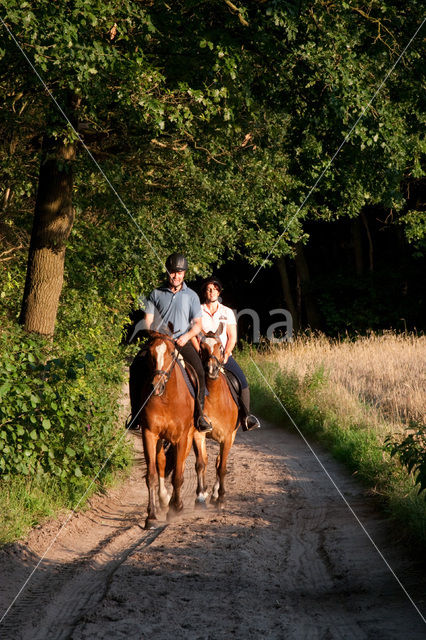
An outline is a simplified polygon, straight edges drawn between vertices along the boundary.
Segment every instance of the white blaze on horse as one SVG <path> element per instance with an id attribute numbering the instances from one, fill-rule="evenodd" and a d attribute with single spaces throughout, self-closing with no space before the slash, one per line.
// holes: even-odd
<path id="1" fill-rule="evenodd" d="M 178 353 L 174 340 L 169 336 L 149 330 L 149 343 L 144 347 L 146 368 L 146 374 L 140 382 L 140 415 L 138 421 L 141 426 L 144 451 L 147 468 L 146 480 L 149 494 L 148 513 L 144 528 L 155 528 L 157 519 L 156 498 L 156 488 L 158 483 L 158 495 L 161 507 L 165 508 L 169 505 L 169 511 L 180 512 L 183 507 L 180 493 L 183 482 L 185 462 L 192 444 L 194 428 L 194 400 L 189 390 L 181 369 L 177 363 Z M 171 498 L 168 494 L 165 483 L 166 473 L 166 456 L 162 441 L 167 441 L 173 445 L 169 453 L 174 456 L 172 481 L 173 491 Z"/>

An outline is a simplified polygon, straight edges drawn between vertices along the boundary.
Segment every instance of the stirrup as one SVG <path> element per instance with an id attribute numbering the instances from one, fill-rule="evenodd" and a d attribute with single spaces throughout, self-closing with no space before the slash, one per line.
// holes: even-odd
<path id="1" fill-rule="evenodd" d="M 242 429 L 243 431 L 247 431 L 261 428 L 261 426 L 259 420 L 252 414 L 248 414 L 242 421 Z"/>
<path id="2" fill-rule="evenodd" d="M 124 428 L 129 431 L 139 431 L 140 427 L 139 423 L 135 420 L 134 420 L 132 415 L 130 414 L 127 419 L 125 423 Z"/>

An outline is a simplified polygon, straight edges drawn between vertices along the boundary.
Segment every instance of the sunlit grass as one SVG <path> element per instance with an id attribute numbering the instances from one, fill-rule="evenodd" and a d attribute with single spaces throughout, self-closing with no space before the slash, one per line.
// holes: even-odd
<path id="1" fill-rule="evenodd" d="M 424 336 L 389 334 L 372 335 L 354 340 L 329 339 L 323 335 L 308 335 L 299 337 L 292 342 L 256 351 L 245 351 L 239 358 L 248 375 L 252 392 L 253 410 L 266 419 L 292 427 L 275 394 L 305 436 L 317 438 L 365 484 L 373 494 L 380 497 L 384 506 L 400 524 L 399 533 L 411 535 L 424 544 L 426 540 L 426 501 L 423 494 L 419 496 L 413 478 L 385 449 L 385 437 L 424 424 L 426 341 Z"/>
<path id="2" fill-rule="evenodd" d="M 393 430 L 401 430 L 412 423 L 425 424 L 426 390 L 426 337 L 388 332 L 382 335 L 372 334 L 354 341 L 330 339 L 321 334 L 302 336 L 289 343 L 285 343 L 259 356 L 259 363 L 273 360 L 282 371 L 295 376 L 301 382 L 321 370 L 324 377 L 330 384 L 323 388 L 324 402 L 332 406 L 342 415 L 368 419 L 370 426 L 383 434 Z"/>

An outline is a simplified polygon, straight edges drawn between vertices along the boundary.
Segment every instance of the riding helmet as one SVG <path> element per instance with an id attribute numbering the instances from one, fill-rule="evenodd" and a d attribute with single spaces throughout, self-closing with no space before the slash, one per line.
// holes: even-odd
<path id="1" fill-rule="evenodd" d="M 167 259 L 165 265 L 168 272 L 172 272 L 185 271 L 188 269 L 188 263 L 186 258 L 183 254 L 177 253 L 172 253 Z"/>

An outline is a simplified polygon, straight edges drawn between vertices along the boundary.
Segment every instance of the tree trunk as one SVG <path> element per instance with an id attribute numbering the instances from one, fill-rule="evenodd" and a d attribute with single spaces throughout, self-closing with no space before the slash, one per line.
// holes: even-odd
<path id="1" fill-rule="evenodd" d="M 291 314 L 293 322 L 293 330 L 297 333 L 300 327 L 299 318 L 296 307 L 293 297 L 290 285 L 286 263 L 285 255 L 277 259 L 277 266 L 280 276 L 283 292 L 285 303 L 288 309 Z"/>
<path id="2" fill-rule="evenodd" d="M 73 185 L 72 166 L 76 151 L 75 144 L 64 145 L 46 136 L 43 142 L 39 180 L 29 252 L 26 280 L 20 319 L 26 330 L 48 336 L 53 336 L 63 280 L 66 243 L 72 228 L 74 219 L 74 212 L 72 204 L 72 189 Z"/>
<path id="3" fill-rule="evenodd" d="M 308 267 L 304 253 L 302 243 L 296 243 L 296 250 L 295 259 L 296 267 L 300 281 L 301 289 L 305 306 L 308 325 L 313 329 L 319 329 L 321 325 L 320 316 L 315 299 L 312 293 L 310 276 Z"/>
<path id="4" fill-rule="evenodd" d="M 367 218 L 365 214 L 365 212 L 361 212 L 361 218 L 366 230 L 368 240 L 369 252 L 369 268 L 370 272 L 373 272 L 374 268 L 374 262 L 373 258 L 374 252 L 372 237 L 370 231 Z"/>
<path id="5" fill-rule="evenodd" d="M 361 225 L 360 218 L 358 217 L 351 221 L 351 232 L 353 244 L 354 254 L 355 267 L 357 275 L 361 276 L 363 272 L 363 253 L 362 242 Z"/>

